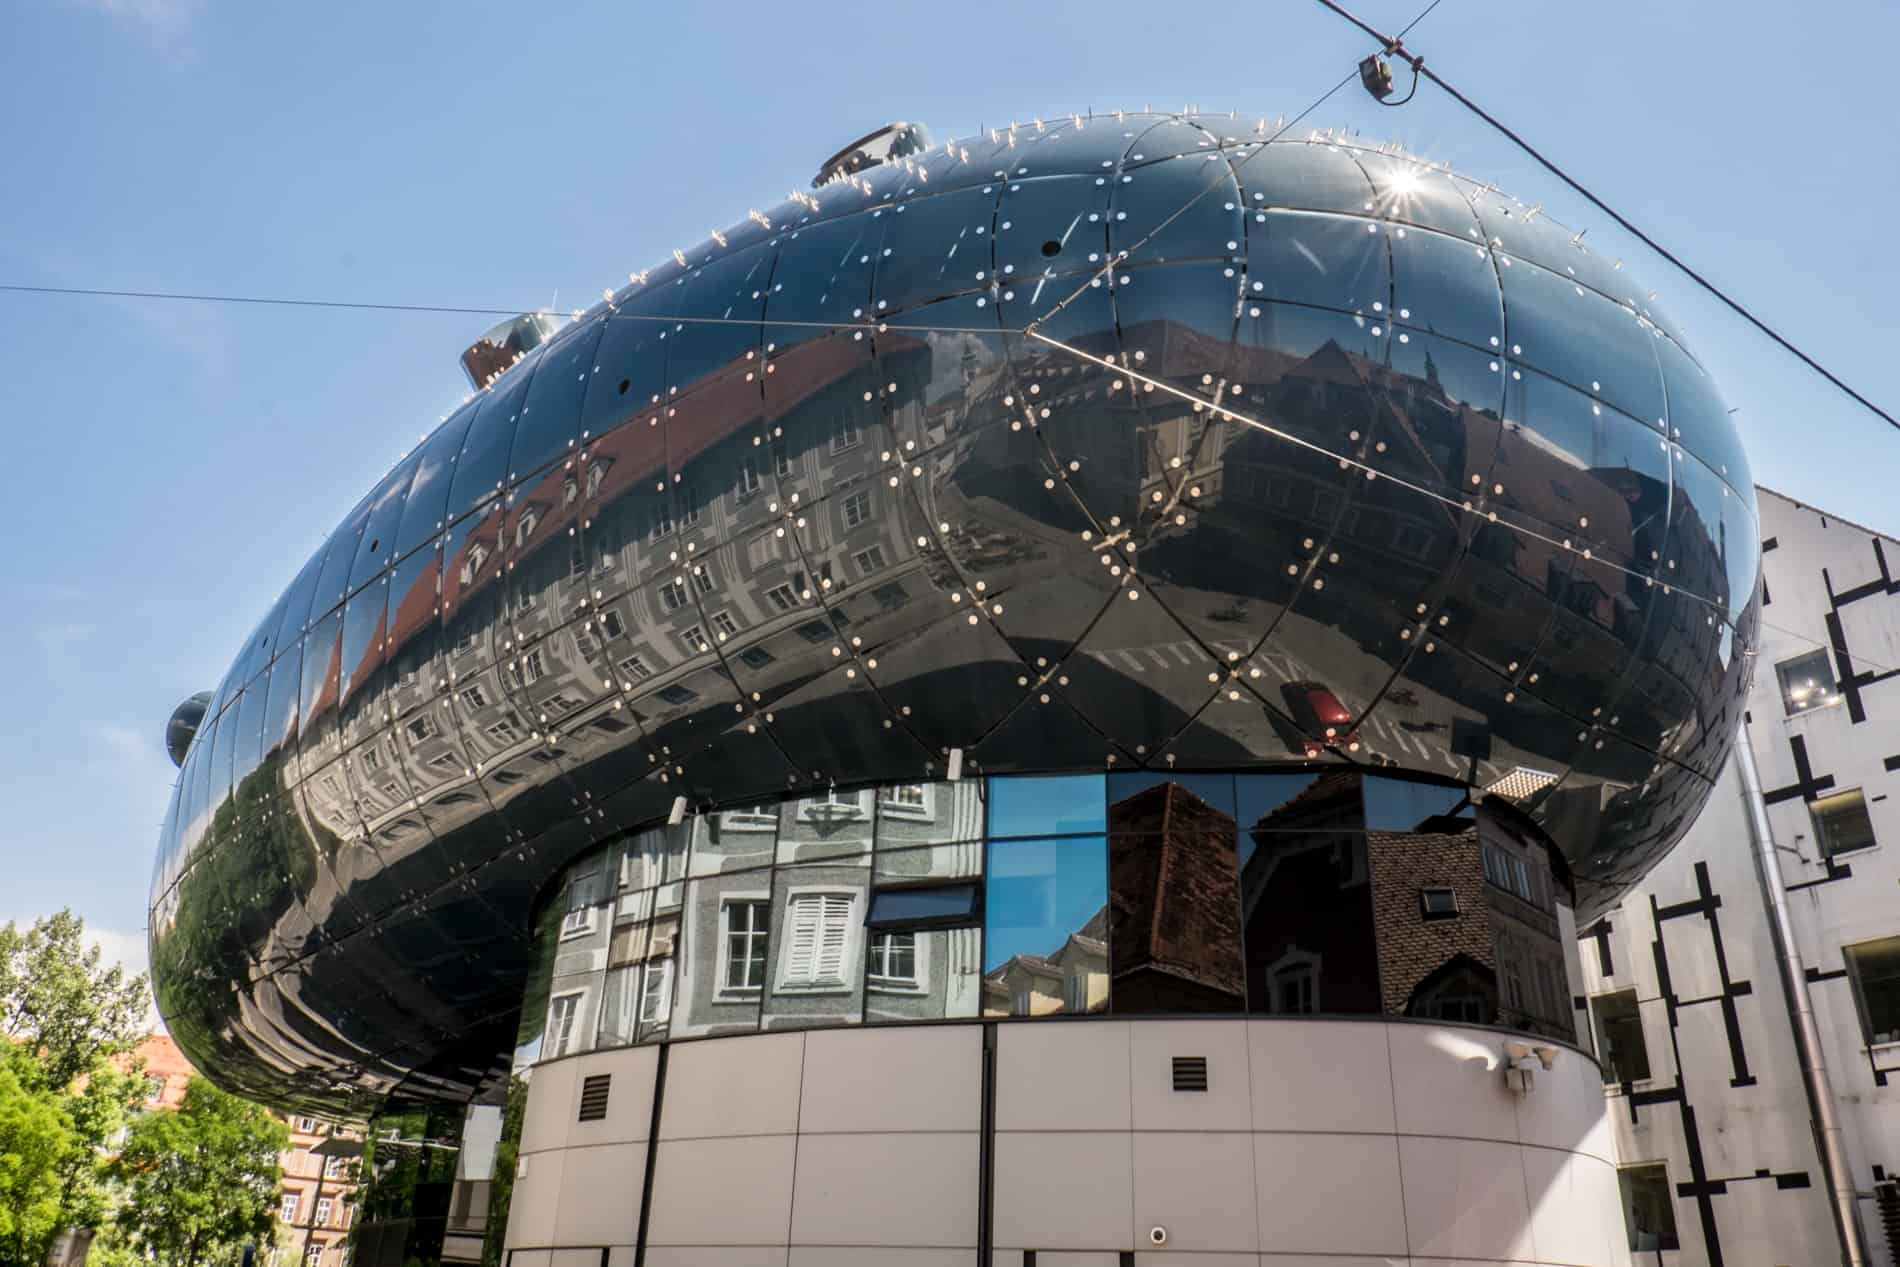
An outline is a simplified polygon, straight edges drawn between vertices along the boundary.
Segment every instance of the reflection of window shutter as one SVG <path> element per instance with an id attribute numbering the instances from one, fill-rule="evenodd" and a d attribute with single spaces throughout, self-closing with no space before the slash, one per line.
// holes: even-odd
<path id="1" fill-rule="evenodd" d="M 791 938 L 786 975 L 789 982 L 806 983 L 811 981 L 814 974 L 818 934 L 817 926 L 821 916 L 823 898 L 818 895 L 804 895 L 793 899 Z"/>
<path id="2" fill-rule="evenodd" d="M 816 978 L 828 981 L 842 981 L 844 976 L 845 951 L 852 900 L 849 895 L 825 895 L 822 900 L 823 926 L 817 953 Z"/>

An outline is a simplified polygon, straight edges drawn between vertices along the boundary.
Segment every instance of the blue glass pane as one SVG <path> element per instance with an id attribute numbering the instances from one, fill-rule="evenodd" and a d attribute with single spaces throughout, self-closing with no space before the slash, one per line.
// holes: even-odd
<path id="1" fill-rule="evenodd" d="M 998 837 L 1096 832 L 1105 830 L 1105 778 L 1101 775 L 1000 778 L 990 780 L 989 836 Z"/>
<path id="2" fill-rule="evenodd" d="M 1370 830 L 1407 831 L 1426 830 L 1427 820 L 1456 811 L 1461 818 L 1470 818 L 1473 812 L 1465 790 L 1456 787 L 1368 776 L 1363 783 L 1366 823 Z"/>
<path id="3" fill-rule="evenodd" d="M 985 920 L 985 1014 L 1033 1015 L 1061 1011 L 1099 1011 L 1107 1005 L 1106 902 L 1106 838 L 1098 837 L 1005 841 L 991 845 Z"/>

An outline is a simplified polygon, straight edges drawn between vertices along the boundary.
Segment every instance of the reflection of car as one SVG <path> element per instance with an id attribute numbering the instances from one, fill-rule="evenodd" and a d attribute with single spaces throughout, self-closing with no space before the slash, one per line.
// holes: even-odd
<path id="1" fill-rule="evenodd" d="M 1354 715 L 1326 685 L 1312 681 L 1297 681 L 1283 684 L 1280 690 L 1293 718 L 1307 736 L 1303 746 L 1307 757 L 1318 756 L 1327 746 L 1357 751 L 1357 736 L 1352 724 Z"/>

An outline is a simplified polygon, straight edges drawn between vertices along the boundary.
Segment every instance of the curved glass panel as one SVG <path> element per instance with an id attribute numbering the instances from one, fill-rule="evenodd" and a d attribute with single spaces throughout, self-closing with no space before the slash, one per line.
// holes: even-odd
<path id="1" fill-rule="evenodd" d="M 478 396 L 465 404 L 440 425 L 422 445 L 414 478 L 405 501 L 394 547 L 396 557 L 406 556 L 442 530 L 456 460 L 465 440 L 468 428 L 485 397 Z"/>

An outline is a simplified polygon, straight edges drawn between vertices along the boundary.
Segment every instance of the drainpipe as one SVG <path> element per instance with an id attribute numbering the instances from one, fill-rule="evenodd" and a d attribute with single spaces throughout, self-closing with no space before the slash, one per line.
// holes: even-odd
<path id="1" fill-rule="evenodd" d="M 1733 757 L 1741 777 L 1757 872 L 1770 923 L 1784 993 L 1811 1112 L 1811 1122 L 1836 1225 L 1844 1267 L 1864 1267 L 1867 1261 L 1858 1217 L 1857 1200 L 1846 1160 L 1840 1123 L 1806 983 L 1805 969 L 1793 930 L 1757 766 L 1745 721 L 1738 734 Z"/>

